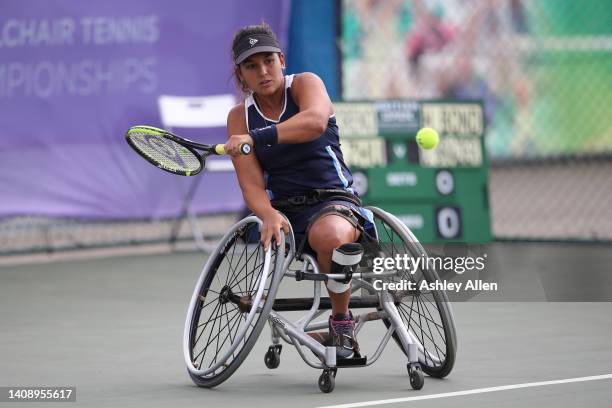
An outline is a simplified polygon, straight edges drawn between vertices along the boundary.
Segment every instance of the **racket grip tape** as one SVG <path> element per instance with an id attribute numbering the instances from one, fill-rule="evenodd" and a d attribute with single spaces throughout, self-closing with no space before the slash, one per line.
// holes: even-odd
<path id="1" fill-rule="evenodd" d="M 225 153 L 225 145 L 223 144 L 215 144 L 213 147 L 215 154 L 220 155 L 224 155 Z"/>

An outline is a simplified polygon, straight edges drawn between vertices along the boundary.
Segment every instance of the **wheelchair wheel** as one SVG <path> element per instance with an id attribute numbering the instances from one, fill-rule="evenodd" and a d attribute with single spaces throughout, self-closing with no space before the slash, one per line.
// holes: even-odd
<path id="1" fill-rule="evenodd" d="M 208 260 L 195 288 L 189 307 L 184 331 L 183 350 L 189 374 L 196 385 L 204 387 L 213 387 L 228 379 L 244 360 L 257 340 L 270 312 L 282 275 L 283 253 L 273 248 L 269 251 L 264 251 L 259 239 L 259 229 L 261 222 L 257 217 L 251 216 L 240 221 L 228 231 Z"/>
<path id="2" fill-rule="evenodd" d="M 454 365 L 456 350 L 456 333 L 450 304 L 444 291 L 430 290 L 418 290 L 416 291 L 395 291 L 390 293 L 402 319 L 419 350 L 419 361 L 424 372 L 431 376 L 440 378 L 444 377 L 450 373 Z M 394 258 L 406 254 L 411 257 L 417 257 L 426 256 L 426 252 L 413 234 L 401 221 L 391 214 L 375 207 L 367 207 L 373 212 L 379 243 L 376 250 L 385 253 L 373 255 Z M 413 274 L 405 270 L 398 270 L 394 280 L 410 280 L 415 282 L 417 289 L 422 281 L 433 282 L 439 279 L 437 272 L 432 268 L 422 268 Z M 402 351 L 407 354 L 403 347 L 399 338 L 395 332 L 393 336 Z M 390 319 L 382 320 L 388 328 L 391 324 Z"/>

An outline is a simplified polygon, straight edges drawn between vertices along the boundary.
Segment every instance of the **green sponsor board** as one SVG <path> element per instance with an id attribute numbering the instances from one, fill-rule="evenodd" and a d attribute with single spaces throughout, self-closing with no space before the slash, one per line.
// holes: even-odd
<path id="1" fill-rule="evenodd" d="M 467 103 L 453 103 L 442 101 L 429 101 L 421 103 L 421 127 L 430 127 L 435 129 L 440 135 L 451 135 L 459 137 L 481 137 L 484 132 L 484 125 L 482 104 L 473 102 Z"/>
<path id="2" fill-rule="evenodd" d="M 433 222 L 434 218 L 434 206 L 429 204 L 396 204 L 376 202 L 372 202 L 367 204 L 382 208 L 384 210 L 393 214 L 402 222 L 409 227 L 411 231 L 415 234 L 420 241 L 425 242 L 431 242 L 435 241 L 435 227 Z"/>
<path id="3" fill-rule="evenodd" d="M 464 205 L 468 205 L 481 211 L 488 216 L 489 211 L 488 196 L 488 186 L 486 174 L 476 169 L 452 169 L 453 177 L 454 189 L 451 199 Z"/>
<path id="4" fill-rule="evenodd" d="M 468 203 L 456 202 L 449 203 L 439 202 L 424 204 L 380 202 L 365 200 L 366 204 L 379 207 L 394 215 L 409 228 L 422 243 L 459 242 L 487 242 L 491 240 L 491 236 L 488 213 L 483 215 L 482 209 L 472 206 Z"/>
<path id="5" fill-rule="evenodd" d="M 334 103 L 335 114 L 342 137 L 387 136 L 401 136 L 407 138 L 412 138 L 421 127 L 431 127 L 435 129 L 442 135 L 450 135 L 467 137 L 474 136 L 483 136 L 484 130 L 483 109 L 480 102 L 458 102 L 441 100 L 421 101 L 399 100 L 391 100 L 387 101 L 345 103 Z"/>
<path id="6" fill-rule="evenodd" d="M 437 202 L 438 206 L 455 206 L 459 208 L 461 217 L 462 233 L 457 239 L 466 242 L 487 242 L 492 240 L 490 222 L 490 211 L 488 197 L 488 187 L 486 169 L 482 168 L 456 168 L 445 170 L 452 174 L 453 193 L 446 196 L 441 196 Z M 443 228 L 443 222 L 451 222 L 452 220 L 443 221 L 444 216 L 450 217 L 450 214 L 442 214 L 438 213 L 436 222 L 439 228 Z M 441 178 L 443 171 L 438 171 L 438 184 L 443 185 Z M 448 240 L 443 234 L 438 234 L 437 240 Z"/>
<path id="7" fill-rule="evenodd" d="M 419 151 L 419 164 L 428 167 L 483 167 L 485 154 L 483 141 L 484 127 L 484 122 L 482 105 L 478 103 L 452 103 L 443 101 L 421 103 L 421 111 L 422 127 L 430 127 L 436 130 L 441 136 L 439 144 L 435 149 Z"/>
<path id="8" fill-rule="evenodd" d="M 486 242 L 491 240 L 488 199 L 487 162 L 483 141 L 484 125 L 482 104 L 475 102 L 424 101 L 393 101 L 387 101 L 335 104 L 341 135 L 341 143 L 345 160 L 353 172 L 353 186 L 366 204 L 380 207 L 395 215 L 414 232 L 422 242 Z M 425 150 L 418 147 L 414 139 L 416 132 L 423 127 L 433 127 L 440 135 L 440 142 L 435 149 Z"/>
<path id="9" fill-rule="evenodd" d="M 407 162 L 417 164 L 418 162 L 418 147 L 415 140 L 412 142 L 404 140 L 391 139 L 387 139 L 387 143 L 388 159 L 389 163 L 402 162 Z"/>
<path id="10" fill-rule="evenodd" d="M 378 126 L 378 117 L 375 105 L 369 101 L 364 103 L 334 103 L 334 109 L 337 122 L 340 131 L 341 138 L 354 137 L 373 137 L 379 135 Z"/>
<path id="11" fill-rule="evenodd" d="M 435 149 L 420 151 L 419 158 L 419 162 L 422 166 L 431 167 L 481 167 L 483 164 L 483 152 L 482 139 L 479 137 L 473 137 L 465 138 L 453 136 L 443 136 Z"/>
<path id="12" fill-rule="evenodd" d="M 361 172 L 367 179 L 367 188 L 358 187 L 358 191 L 362 197 L 377 201 L 403 202 L 416 199 L 420 200 L 427 199 L 431 200 L 436 199 L 439 195 L 436 190 L 434 181 L 435 171 L 432 169 L 397 164 L 395 165 L 382 168 L 372 168 Z"/>
<path id="13" fill-rule="evenodd" d="M 354 168 L 366 168 L 386 165 L 389 161 L 400 160 L 407 160 L 426 167 L 481 167 L 484 163 L 484 146 L 483 142 L 484 122 L 482 104 L 475 102 L 422 101 L 405 101 L 393 100 L 389 101 L 350 103 L 338 103 L 334 105 L 341 137 L 342 146 L 348 165 Z M 440 144 L 434 149 L 428 150 L 418 149 L 414 141 L 415 134 L 422 127 L 433 127 L 440 135 Z M 382 140 L 386 140 L 389 146 L 382 146 Z"/>
<path id="14" fill-rule="evenodd" d="M 420 202 L 427 201 L 476 199 L 483 203 L 482 208 L 488 210 L 486 203 L 486 174 L 479 169 L 473 168 L 445 168 L 437 169 L 406 165 L 399 163 L 395 163 L 386 167 L 381 167 L 366 169 L 354 170 L 355 186 L 360 196 L 371 200 L 395 202 L 416 201 Z"/>
<path id="15" fill-rule="evenodd" d="M 377 167 L 386 166 L 388 162 L 386 142 L 383 138 L 377 137 L 361 137 L 353 138 L 349 137 L 341 139 L 341 146 L 345 163 L 350 167 L 354 169 L 359 168 L 363 169 Z"/>
<path id="16" fill-rule="evenodd" d="M 420 107 L 419 103 L 415 101 L 397 100 L 392 100 L 388 101 L 383 101 L 375 102 L 376 111 L 378 116 L 378 129 L 380 134 L 384 136 L 391 135 L 404 135 L 416 133 L 420 128 Z"/>

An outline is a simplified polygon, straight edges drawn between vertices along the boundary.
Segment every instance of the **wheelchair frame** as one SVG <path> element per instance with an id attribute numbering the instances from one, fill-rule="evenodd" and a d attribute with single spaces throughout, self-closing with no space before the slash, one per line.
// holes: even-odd
<path id="1" fill-rule="evenodd" d="M 266 320 L 271 328 L 271 344 L 264 358 L 267 368 L 277 368 L 280 362 L 281 340 L 294 346 L 300 356 L 307 365 L 323 370 L 318 382 L 321 392 L 331 392 L 334 388 L 337 368 L 369 366 L 378 360 L 393 335 L 407 356 L 407 368 L 412 388 L 421 389 L 425 380 L 419 359 L 419 351 L 432 362 L 441 362 L 436 356 L 430 353 L 403 321 L 392 293 L 375 289 L 368 279 L 396 275 L 396 272 L 373 273 L 360 266 L 352 276 L 351 294 L 359 290 L 368 292 L 367 296 L 351 297 L 349 309 L 376 308 L 374 312 L 363 313 L 355 316 L 356 327 L 354 332 L 359 333 L 367 321 L 380 320 L 387 322 L 387 329 L 371 359 L 366 357 L 343 359 L 336 357 L 336 347 L 325 346 L 306 333 L 327 327 L 327 321 L 313 322 L 320 315 L 331 308 L 330 299 L 321 297 L 321 283 L 329 279 L 344 279 L 344 274 L 322 274 L 316 260 L 311 254 L 304 254 L 296 260 L 294 235 L 292 229 L 287 237 L 283 236 L 280 248 L 286 248 L 284 241 L 289 240 L 288 251 L 278 250 L 273 275 L 269 276 L 270 288 L 266 298 L 263 294 L 267 280 L 259 276 L 254 285 L 258 289 L 254 297 L 240 297 L 230 292 L 226 295 L 229 302 L 233 302 L 242 312 L 249 314 L 245 318 L 246 326 L 235 336 L 234 343 L 242 341 L 256 314 L 261 313 L 254 327 L 256 338 L 244 339 L 244 346 L 238 353 L 237 363 L 225 378 L 207 381 L 205 377 L 223 367 L 230 367 L 225 363 L 236 351 L 233 343 L 220 359 L 206 369 L 200 369 L 193 360 L 191 341 L 194 334 L 194 313 L 198 300 L 204 302 L 201 288 L 215 259 L 227 249 L 228 237 L 236 234 L 237 226 L 251 222 L 262 223 L 257 217 L 250 216 L 237 223 L 224 237 L 208 261 L 199 279 L 190 303 L 185 326 L 183 346 L 185 360 L 190 376 L 197 385 L 205 387 L 215 386 L 227 379 L 246 357 L 259 336 Z M 276 299 L 276 291 L 284 277 L 313 281 L 313 298 Z M 451 341 L 452 356 L 445 355 L 445 359 L 451 358 L 450 367 L 440 377 L 447 375 L 453 365 L 456 342 L 452 311 L 445 294 L 441 291 L 447 314 L 447 325 L 442 318 L 445 341 Z M 394 220 L 394 227 L 399 229 L 414 242 L 419 243 L 409 229 L 392 215 L 375 207 L 369 207 L 381 219 Z M 308 313 L 293 323 L 279 312 L 304 310 Z M 264 270 L 269 270 L 273 251 L 269 249 L 264 256 Z M 304 347 L 310 350 L 320 361 L 312 360 L 305 354 Z M 289 268 L 294 261 L 302 262 L 301 268 Z M 218 296 L 221 303 L 222 292 Z"/>

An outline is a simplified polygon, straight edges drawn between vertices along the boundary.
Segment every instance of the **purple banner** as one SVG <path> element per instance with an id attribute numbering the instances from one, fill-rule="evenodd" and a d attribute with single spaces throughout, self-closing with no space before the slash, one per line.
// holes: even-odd
<path id="1" fill-rule="evenodd" d="M 168 174 L 150 165 L 129 148 L 123 136 L 129 126 L 139 124 L 162 126 L 158 104 L 159 95 L 201 96 L 237 93 L 232 78 L 230 50 L 233 33 L 241 26 L 266 21 L 273 27 L 285 46 L 289 0 L 207 2 L 199 0 L 107 0 L 103 2 L 84 2 L 76 0 L 3 0 L 0 21 L 0 217 L 25 214 L 87 218 L 155 218 L 173 216 L 179 212 L 185 189 L 193 179 Z M 199 213 L 240 209 L 243 202 L 235 175 L 231 173 L 204 173 L 192 207 Z M 200 131 L 175 128 L 176 132 L 207 143 L 222 142 L 226 139 L 225 127 L 216 127 Z"/>

